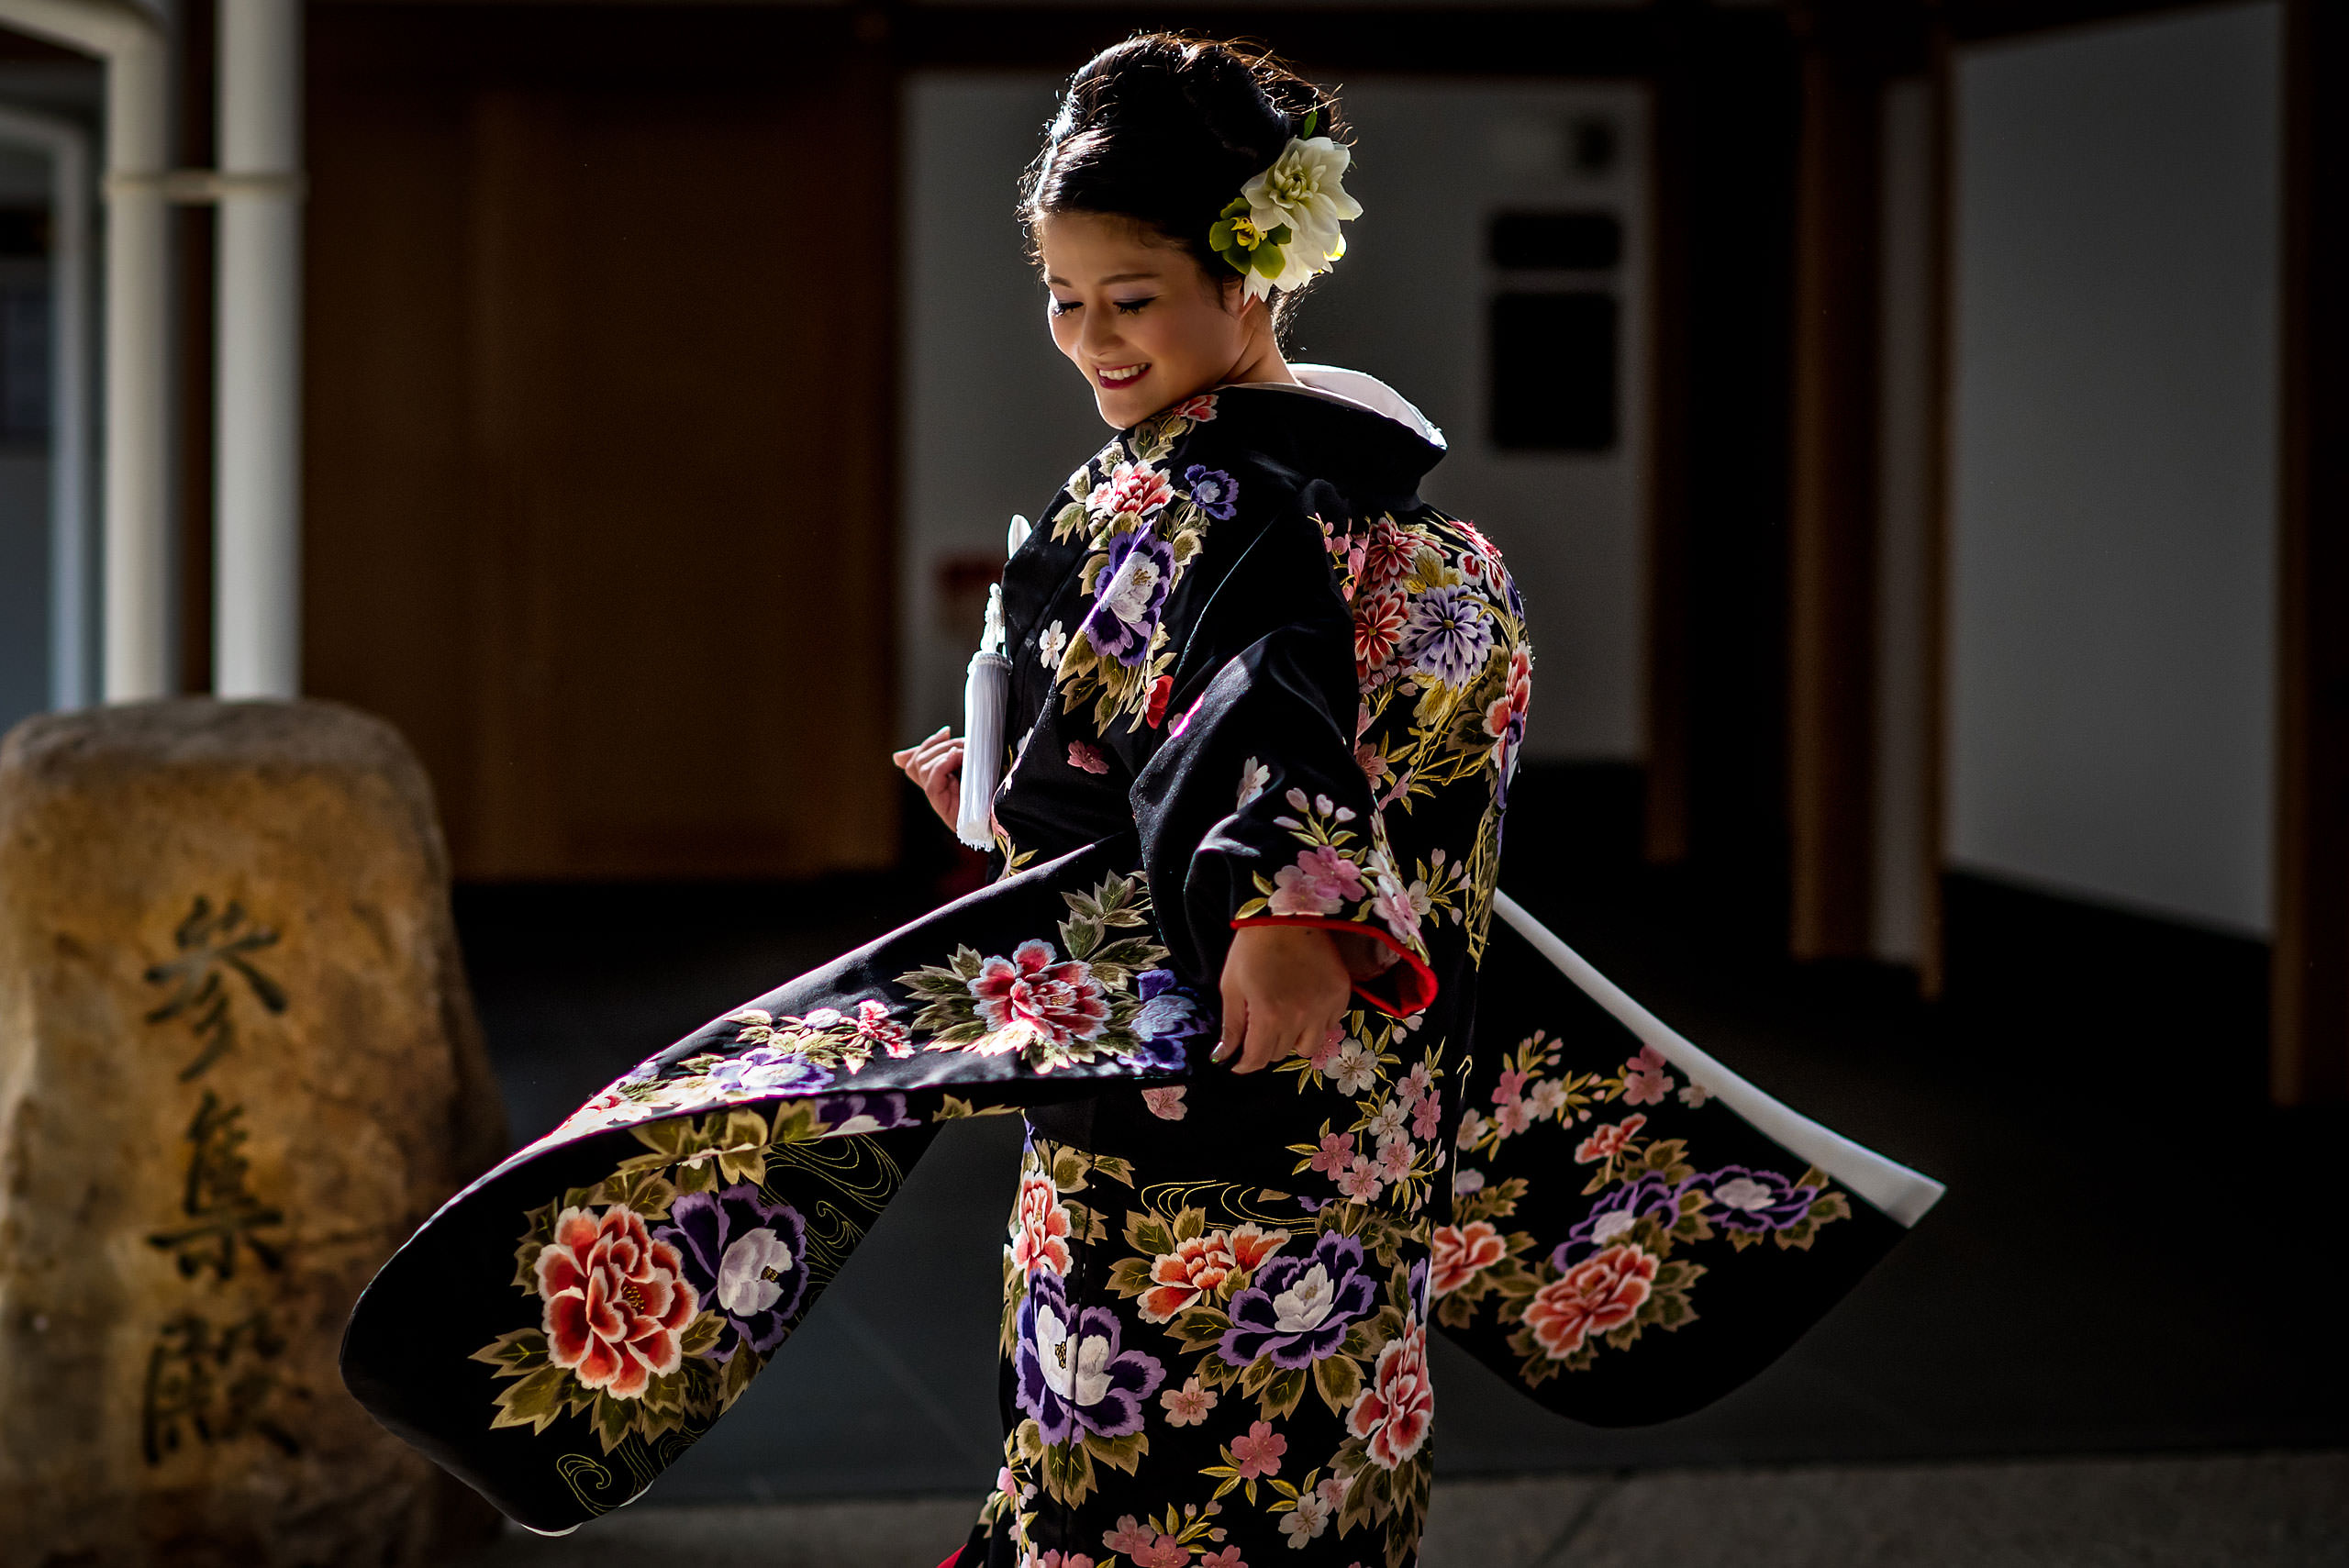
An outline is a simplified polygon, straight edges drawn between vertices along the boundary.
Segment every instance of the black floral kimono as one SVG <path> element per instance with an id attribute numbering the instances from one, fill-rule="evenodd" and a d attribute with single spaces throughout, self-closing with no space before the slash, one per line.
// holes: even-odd
<path id="1" fill-rule="evenodd" d="M 736 1399 L 804 1315 L 942 1124 L 968 1115 L 1023 1113 L 1030 1129 L 1004 1251 L 1004 1465 L 961 1559 L 964 1568 L 1243 1568 L 1273 1562 L 1398 1567 L 1414 1560 L 1432 1475 L 1427 1333 L 1442 1329 L 1557 1410 L 1604 1423 L 1660 1419 L 1696 1407 L 1764 1366 L 1874 1262 L 1938 1190 L 1775 1106 L 1593 977 L 1497 892 L 1503 813 L 1533 667 L 1518 595 L 1489 540 L 1415 495 L 1442 449 L 1431 429 L 1366 378 L 1322 379 L 1391 406 L 1292 386 L 1237 386 L 1188 400 L 1126 431 L 1071 478 L 1005 571 L 1015 752 L 995 804 L 1000 880 L 687 1036 L 451 1201 L 386 1267 L 357 1307 L 345 1347 L 345 1378 L 369 1409 L 530 1528 L 559 1531 L 634 1498 Z M 1211 1063 L 1218 976 L 1235 928 L 1280 921 L 1364 933 L 1386 961 L 1315 1051 L 1244 1078 Z"/>

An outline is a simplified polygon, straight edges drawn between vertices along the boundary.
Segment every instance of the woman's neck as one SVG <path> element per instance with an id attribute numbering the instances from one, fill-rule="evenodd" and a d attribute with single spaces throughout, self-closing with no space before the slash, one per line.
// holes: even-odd
<path id="1" fill-rule="evenodd" d="M 1298 384 L 1297 378 L 1286 362 L 1272 334 L 1267 330 L 1252 339 L 1220 384 L 1239 384 L 1267 382 Z"/>

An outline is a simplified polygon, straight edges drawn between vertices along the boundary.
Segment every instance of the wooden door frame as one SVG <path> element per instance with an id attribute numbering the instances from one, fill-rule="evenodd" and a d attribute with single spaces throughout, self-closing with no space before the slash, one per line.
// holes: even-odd
<path id="1" fill-rule="evenodd" d="M 2282 470 L 2277 610 L 2275 929 L 2271 973 L 2271 1095 L 2278 1104 L 2349 1100 L 2349 18 L 2336 0 L 2286 0 L 2284 311 L 2282 328 Z"/>

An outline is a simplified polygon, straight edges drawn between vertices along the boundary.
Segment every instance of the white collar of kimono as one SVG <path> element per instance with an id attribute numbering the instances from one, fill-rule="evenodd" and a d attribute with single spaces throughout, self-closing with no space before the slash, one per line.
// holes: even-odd
<path id="1" fill-rule="evenodd" d="M 1399 423 L 1440 450 L 1449 450 L 1443 433 L 1415 406 L 1381 380 L 1367 373 L 1334 366 L 1295 363 L 1288 368 L 1297 380 L 1296 384 L 1270 382 L 1246 384 L 1314 395 L 1329 401 L 1362 408 Z"/>

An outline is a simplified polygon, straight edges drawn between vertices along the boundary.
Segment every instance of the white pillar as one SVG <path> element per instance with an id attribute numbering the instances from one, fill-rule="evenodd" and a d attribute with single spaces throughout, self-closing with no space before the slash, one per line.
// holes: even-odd
<path id="1" fill-rule="evenodd" d="M 87 706 L 97 697 L 88 625 L 92 609 L 90 570 L 95 564 L 91 536 L 90 265 L 92 167 L 86 139 L 76 126 L 53 149 L 50 264 L 51 374 L 50 409 L 51 606 L 51 706 L 61 711 Z"/>
<path id="2" fill-rule="evenodd" d="M 0 24 L 101 57 L 106 63 L 106 436 L 104 695 L 110 702 L 165 695 L 173 683 L 170 498 L 169 268 L 167 210 L 162 183 L 169 149 L 169 54 L 161 17 L 140 0 L 0 0 Z"/>
<path id="3" fill-rule="evenodd" d="M 301 638 L 301 12 L 299 0 L 220 0 L 219 17 L 218 139 L 220 157 L 216 411 L 215 690 L 222 697 L 292 697 L 299 693 Z"/>
<path id="4" fill-rule="evenodd" d="M 106 384 L 104 695 L 110 703 L 167 695 L 173 679 L 169 440 L 170 436 L 168 210 L 160 183 L 168 152 L 168 53 L 160 33 L 136 35 L 108 57 L 106 128 L 109 181 L 106 265 Z"/>

